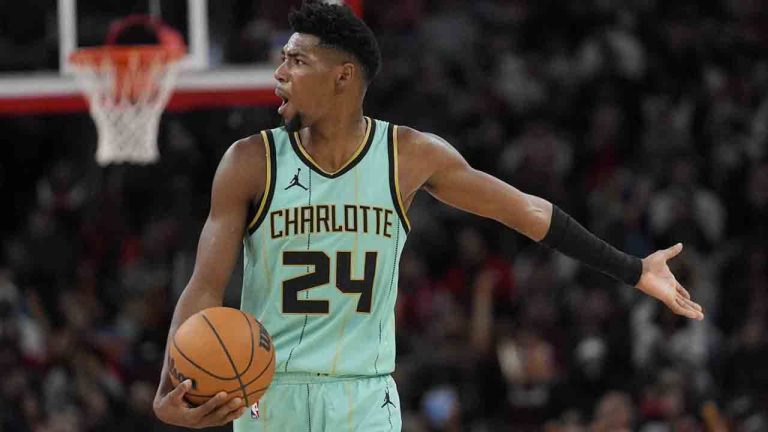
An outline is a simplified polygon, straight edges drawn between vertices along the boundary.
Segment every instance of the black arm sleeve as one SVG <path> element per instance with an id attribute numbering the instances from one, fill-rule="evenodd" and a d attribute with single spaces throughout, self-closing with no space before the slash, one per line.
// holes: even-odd
<path id="1" fill-rule="evenodd" d="M 553 205 L 553 211 L 549 231 L 540 243 L 583 262 L 589 266 L 632 286 L 637 284 L 642 273 L 642 260 L 618 250 L 591 233 L 557 206 Z"/>

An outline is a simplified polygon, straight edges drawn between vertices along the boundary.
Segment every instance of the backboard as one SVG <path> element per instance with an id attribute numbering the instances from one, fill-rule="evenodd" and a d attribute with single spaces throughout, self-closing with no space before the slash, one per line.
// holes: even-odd
<path id="1" fill-rule="evenodd" d="M 299 5 L 301 0 L 102 0 L 95 2 L 80 0 L 31 0 L 15 3 L 15 11 L 0 20 L 0 47 L 15 52 L 4 60 L 0 54 L 0 115 L 18 115 L 47 113 L 85 112 L 87 107 L 66 60 L 75 49 L 102 44 L 111 22 L 133 13 L 146 13 L 159 17 L 182 33 L 189 51 L 181 63 L 181 74 L 167 109 L 176 110 L 252 105 L 277 104 L 279 99 L 273 94 L 273 74 L 277 54 L 289 36 L 287 14 L 292 7 Z M 362 14 L 363 0 L 346 0 L 357 14 Z"/>

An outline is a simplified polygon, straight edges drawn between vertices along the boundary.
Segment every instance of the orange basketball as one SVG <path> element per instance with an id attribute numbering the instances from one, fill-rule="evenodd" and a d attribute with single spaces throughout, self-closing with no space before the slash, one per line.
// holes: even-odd
<path id="1" fill-rule="evenodd" d="M 266 391 L 272 380 L 275 369 L 275 352 L 270 336 L 261 323 L 249 314 L 240 310 L 226 307 L 213 307 L 201 311 L 189 317 L 177 330 L 170 344 L 170 377 L 174 387 L 189 378 L 193 385 L 184 397 L 193 405 L 200 405 L 221 391 L 228 392 L 229 398 L 240 397 L 246 406 L 250 406 L 257 402 Z"/>

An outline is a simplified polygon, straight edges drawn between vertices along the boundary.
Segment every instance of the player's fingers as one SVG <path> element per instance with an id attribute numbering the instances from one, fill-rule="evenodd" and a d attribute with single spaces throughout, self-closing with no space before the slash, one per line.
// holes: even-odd
<path id="1" fill-rule="evenodd" d="M 671 305 L 669 305 L 671 310 L 676 314 L 689 318 L 693 319 L 693 311 L 688 310 L 686 306 L 681 302 L 679 298 L 675 298 L 675 299 Z"/>
<path id="2" fill-rule="evenodd" d="M 678 290 L 678 295 L 677 297 L 681 299 L 681 301 L 685 306 L 695 310 L 699 312 L 703 312 L 703 308 L 698 304 L 692 300 L 691 300 L 689 295 L 687 296 L 679 292 L 681 288 L 682 290 L 682 286 Z"/>
<path id="3" fill-rule="evenodd" d="M 689 306 L 690 307 L 699 312 L 703 312 L 703 308 L 697 303 L 689 299 L 684 299 L 684 300 Z"/>
<path id="4" fill-rule="evenodd" d="M 667 260 L 668 260 L 678 255 L 683 249 L 683 247 L 682 243 L 678 243 L 673 246 L 665 250 L 664 249 L 664 254 Z"/>
<path id="5" fill-rule="evenodd" d="M 690 295 L 687 290 L 685 290 L 678 282 L 676 285 L 676 290 L 679 295 L 681 295 L 687 299 L 691 299 Z"/>
<path id="6" fill-rule="evenodd" d="M 675 308 L 673 308 L 673 311 L 678 314 L 689 318 L 699 320 L 703 319 L 703 314 L 701 311 L 694 307 L 695 303 L 689 301 L 679 296 L 675 298 Z M 695 305 L 699 308 L 701 306 Z"/>
<path id="7" fill-rule="evenodd" d="M 224 423 L 228 423 L 233 421 L 241 417 L 245 414 L 248 409 L 247 407 L 243 406 L 229 413 L 226 419 L 225 419 Z"/>
<path id="8" fill-rule="evenodd" d="M 207 416 L 218 409 L 226 400 L 227 396 L 227 392 L 219 392 L 203 404 L 197 407 L 192 410 L 195 416 L 199 419 Z"/>
<path id="9" fill-rule="evenodd" d="M 243 402 L 241 398 L 237 397 L 231 400 L 227 403 L 221 406 L 213 413 L 210 415 L 214 418 L 219 422 L 224 423 L 228 422 L 227 420 L 233 412 L 239 411 L 243 406 Z"/>
<path id="10" fill-rule="evenodd" d="M 169 391 L 168 397 L 180 403 L 185 403 L 183 399 L 185 394 L 191 389 L 191 380 L 188 379 L 182 382 L 178 385 L 170 392 Z"/>
<path id="11" fill-rule="evenodd" d="M 224 419 L 232 413 L 232 411 L 236 411 L 243 407 L 243 400 L 239 398 L 234 398 L 225 405 L 222 405 L 216 412 L 219 418 Z"/>

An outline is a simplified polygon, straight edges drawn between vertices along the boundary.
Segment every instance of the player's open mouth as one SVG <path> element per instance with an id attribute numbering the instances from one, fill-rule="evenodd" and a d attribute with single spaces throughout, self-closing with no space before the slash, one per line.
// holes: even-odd
<path id="1" fill-rule="evenodd" d="M 288 97 L 284 92 L 279 89 L 275 89 L 275 94 L 283 101 L 278 109 L 278 113 L 282 115 L 286 108 L 289 102 L 289 98 Z"/>
<path id="2" fill-rule="evenodd" d="M 282 103 L 278 109 L 278 113 L 281 114 L 283 114 L 284 110 L 285 110 L 288 103 L 288 99 L 286 98 L 280 98 L 282 99 Z"/>

